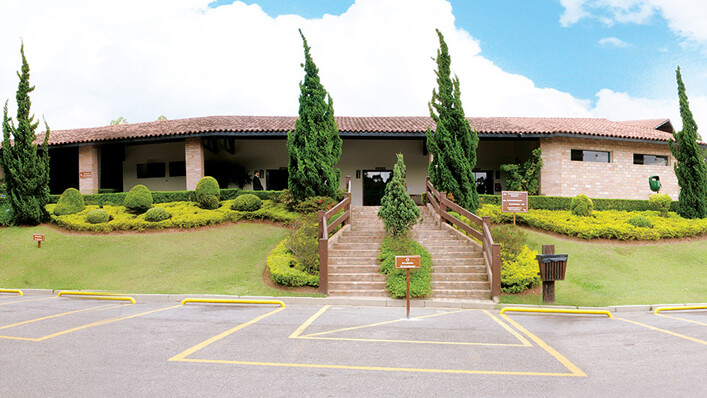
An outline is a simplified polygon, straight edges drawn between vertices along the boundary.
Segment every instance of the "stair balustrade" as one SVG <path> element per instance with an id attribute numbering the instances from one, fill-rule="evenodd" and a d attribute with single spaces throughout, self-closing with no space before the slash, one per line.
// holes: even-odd
<path id="1" fill-rule="evenodd" d="M 318 211 L 318 237 L 319 267 L 320 281 L 319 285 L 321 293 L 328 294 L 328 257 L 329 235 L 335 228 L 341 224 L 345 225 L 351 223 L 351 176 L 346 176 L 346 185 L 347 189 L 344 195 L 344 199 L 336 205 L 327 211 L 322 210 Z M 334 221 L 330 223 L 326 221 L 343 209 L 345 212 Z"/>
<path id="2" fill-rule="evenodd" d="M 494 242 L 490 230 L 490 217 L 479 217 L 460 206 L 447 198 L 447 193 L 436 190 L 430 181 L 429 175 L 426 180 L 426 190 L 425 194 L 427 202 L 438 216 L 440 221 L 440 229 L 445 221 L 459 228 L 474 238 L 482 242 L 482 250 L 487 266 L 490 281 L 492 297 L 496 298 L 500 297 L 501 287 L 500 267 L 501 265 L 500 244 Z M 449 214 L 448 209 L 456 212 L 478 226 L 478 230 Z"/>

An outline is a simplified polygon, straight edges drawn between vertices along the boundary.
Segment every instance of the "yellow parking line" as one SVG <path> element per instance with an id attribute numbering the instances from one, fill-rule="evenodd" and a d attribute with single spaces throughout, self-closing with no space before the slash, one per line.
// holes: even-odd
<path id="1" fill-rule="evenodd" d="M 521 308 L 507 307 L 500 310 L 500 315 L 504 315 L 506 311 L 507 312 L 515 312 L 538 313 L 552 313 L 575 314 L 600 315 L 605 315 L 610 318 L 612 318 L 612 314 L 606 310 L 583 310 L 579 309 L 543 308 Z"/>
<path id="2" fill-rule="evenodd" d="M 47 297 L 32 299 L 24 300 L 20 300 L 8 302 L 1 303 L 0 306 L 5 305 L 7 305 L 15 303 L 21 303 L 33 301 L 45 300 L 52 299 L 56 299 L 56 297 L 52 296 L 51 297 Z"/>
<path id="3" fill-rule="evenodd" d="M 269 316 L 281 311 L 285 309 L 285 307 L 281 307 L 262 315 L 257 317 L 245 323 L 239 325 L 231 329 L 217 335 L 184 351 L 181 353 L 169 359 L 169 361 L 177 361 L 184 360 L 188 356 L 199 350 L 246 327 L 259 321 Z"/>
<path id="4" fill-rule="evenodd" d="M 613 318 L 615 319 L 640 326 L 673 336 L 687 340 L 695 342 L 699 344 L 707 345 L 707 341 L 705 341 L 688 336 L 667 330 L 658 328 L 653 326 L 623 318 L 615 317 Z"/>
<path id="5" fill-rule="evenodd" d="M 513 325 L 517 329 L 519 330 L 535 342 L 539 346 L 555 358 L 571 371 L 573 375 L 577 376 L 586 377 L 586 374 L 575 365 L 571 362 L 565 357 L 536 336 L 511 319 L 508 315 L 500 314 L 500 316 Z"/>
<path id="6" fill-rule="evenodd" d="M 705 323 L 693 320 L 683 318 L 672 316 L 661 314 L 656 314 L 656 315 L 661 317 L 668 318 L 672 319 L 679 320 L 696 324 L 704 326 L 707 326 L 707 323 Z"/>
<path id="7" fill-rule="evenodd" d="M 20 322 L 13 324 L 2 326 L 1 325 L 0 330 L 6 329 L 27 324 L 41 321 L 55 318 L 72 314 L 96 310 L 103 308 L 104 309 L 120 306 L 121 305 L 101 305 L 103 306 L 92 307 L 85 309 L 77 310 L 43 317 L 25 321 Z"/>

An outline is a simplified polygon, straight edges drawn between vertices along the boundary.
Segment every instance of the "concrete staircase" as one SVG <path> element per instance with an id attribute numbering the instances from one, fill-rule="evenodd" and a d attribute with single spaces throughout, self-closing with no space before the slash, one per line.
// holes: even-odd
<path id="1" fill-rule="evenodd" d="M 385 233 L 382 220 L 377 217 L 380 206 L 358 206 L 352 208 L 352 223 L 350 229 L 343 231 L 337 242 L 329 244 L 329 296 L 351 296 L 390 297 L 385 288 L 386 276 L 379 272 L 378 256 Z"/>
<path id="2" fill-rule="evenodd" d="M 422 223 L 414 226 L 412 235 L 415 240 L 428 250 L 431 255 L 433 264 L 432 275 L 432 298 L 455 299 L 477 299 L 488 300 L 490 296 L 490 284 L 485 262 L 481 249 L 471 242 L 465 237 L 450 230 L 445 225 L 441 230 L 439 225 L 435 223 L 432 213 L 426 208 L 421 208 Z"/>

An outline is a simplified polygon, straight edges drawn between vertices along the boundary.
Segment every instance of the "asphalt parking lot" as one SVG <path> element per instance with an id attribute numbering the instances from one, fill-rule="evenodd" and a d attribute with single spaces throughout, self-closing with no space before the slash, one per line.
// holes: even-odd
<path id="1" fill-rule="evenodd" d="M 195 303 L 113 301 L 51 296 L 0 294 L 0 350 L 2 354 L 0 396 L 212 396 L 432 396 L 703 396 L 707 395 L 707 310 L 620 313 L 611 318 L 601 315 L 500 313 L 496 310 L 413 308 L 409 321 L 403 308 L 324 305 L 295 305 Z"/>

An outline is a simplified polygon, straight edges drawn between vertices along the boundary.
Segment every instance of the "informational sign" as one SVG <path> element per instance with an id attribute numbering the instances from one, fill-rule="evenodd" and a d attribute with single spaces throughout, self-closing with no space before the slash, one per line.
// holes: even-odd
<path id="1" fill-rule="evenodd" d="M 421 257 L 418 255 L 412 255 L 408 256 L 395 256 L 395 269 L 416 269 L 421 267 Z"/>
<path id="2" fill-rule="evenodd" d="M 82 171 L 84 172 L 79 172 L 79 177 L 82 178 L 90 178 L 92 176 L 92 172 L 90 171 Z"/>
<path id="3" fill-rule="evenodd" d="M 528 213 L 528 191 L 502 191 L 502 212 L 521 213 Z"/>
<path id="4" fill-rule="evenodd" d="M 45 239 L 45 235 L 43 234 L 33 234 L 33 241 L 36 241 L 38 244 L 38 248 L 41 248 L 41 241 L 42 243 Z"/>

